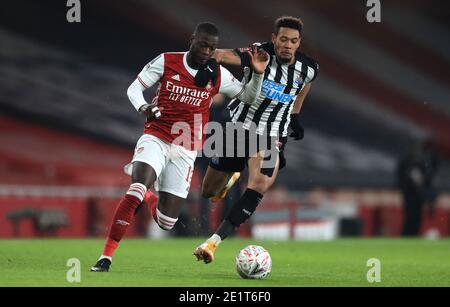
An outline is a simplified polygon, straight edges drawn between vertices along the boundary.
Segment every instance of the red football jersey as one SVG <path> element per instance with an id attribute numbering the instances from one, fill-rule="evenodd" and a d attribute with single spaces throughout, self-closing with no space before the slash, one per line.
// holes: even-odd
<path id="1" fill-rule="evenodd" d="M 188 70 L 186 60 L 186 53 L 182 52 L 178 53 L 170 53 L 168 52 L 161 55 L 148 64 L 138 76 L 139 81 L 147 87 L 149 77 L 145 72 L 146 68 L 151 66 L 153 71 L 158 71 L 162 74 L 159 80 L 159 87 L 153 101 L 159 108 L 163 108 L 162 115 L 159 119 L 150 121 L 145 123 L 144 133 L 153 135 L 165 141 L 178 144 L 190 150 L 197 150 L 201 149 L 204 139 L 204 126 L 208 123 L 211 101 L 214 96 L 219 92 L 221 81 L 221 74 L 219 69 L 218 79 L 214 87 L 211 82 L 204 89 L 195 85 L 194 78 Z"/>

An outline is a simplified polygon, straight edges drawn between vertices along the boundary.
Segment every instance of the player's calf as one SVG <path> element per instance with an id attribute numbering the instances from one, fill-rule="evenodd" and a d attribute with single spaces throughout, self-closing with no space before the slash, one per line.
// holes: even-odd
<path id="1" fill-rule="evenodd" d="M 216 181 L 212 184 L 204 181 L 202 189 L 202 196 L 209 199 L 213 202 L 218 202 L 225 198 L 228 192 L 239 179 L 240 175 L 239 171 L 234 173 L 230 173 L 225 175 L 220 181 Z"/>
<path id="2" fill-rule="evenodd" d="M 137 215 L 143 208 L 147 207 L 150 211 L 154 217 L 156 222 L 155 214 L 154 216 L 153 213 L 153 209 L 154 205 L 158 203 L 158 197 L 151 191 L 147 191 L 144 196 L 144 198 L 142 202 L 140 204 L 135 210 L 134 215 Z M 155 213 L 156 215 L 156 210 Z"/>
<path id="3" fill-rule="evenodd" d="M 241 197 L 232 207 L 229 213 L 226 218 L 236 229 L 243 223 L 249 219 L 254 212 L 261 201 L 263 196 L 262 194 L 254 190 L 247 188 L 243 195 Z M 223 235 L 219 234 L 221 237 L 225 237 Z"/>
<path id="4" fill-rule="evenodd" d="M 277 169 L 275 168 L 267 169 L 261 168 L 260 170 L 256 169 L 257 170 L 251 170 L 251 173 L 249 179 L 248 185 L 247 187 L 263 195 L 268 191 L 275 181 L 277 176 Z"/>
<path id="5" fill-rule="evenodd" d="M 269 190 L 272 185 L 273 182 L 272 181 L 262 178 L 260 179 L 258 181 L 258 179 L 250 181 L 248 184 L 248 188 L 249 188 L 263 195 Z"/>
<path id="6" fill-rule="evenodd" d="M 235 172 L 227 172 L 219 171 L 211 167 L 208 167 L 207 171 L 204 178 L 202 185 L 202 196 L 205 198 L 210 198 L 220 194 L 224 187 L 228 184 L 234 173 Z"/>
<path id="7" fill-rule="evenodd" d="M 223 183 L 223 184 L 215 182 L 209 182 L 205 180 L 203 183 L 202 188 L 202 197 L 206 198 L 210 198 L 215 196 L 218 195 L 221 190 L 226 184 L 226 182 Z"/>

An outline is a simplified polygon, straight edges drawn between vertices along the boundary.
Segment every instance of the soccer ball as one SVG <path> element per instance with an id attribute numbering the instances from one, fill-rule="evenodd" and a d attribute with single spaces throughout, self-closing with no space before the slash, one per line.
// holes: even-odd
<path id="1" fill-rule="evenodd" d="M 236 269 L 238 273 L 242 278 L 249 279 L 261 279 L 266 278 L 271 271 L 272 265 L 272 261 L 270 255 L 267 250 L 260 246 L 254 245 L 249 245 L 240 251 L 236 258 Z"/>

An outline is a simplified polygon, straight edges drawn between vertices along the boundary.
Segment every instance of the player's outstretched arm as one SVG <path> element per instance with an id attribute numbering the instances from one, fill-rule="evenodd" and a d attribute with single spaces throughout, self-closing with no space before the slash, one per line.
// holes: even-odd
<path id="1" fill-rule="evenodd" d="M 159 118 L 161 115 L 162 108 L 158 108 L 155 104 L 148 104 L 144 97 L 143 92 L 148 88 L 149 88 L 158 82 L 162 76 L 164 71 L 164 58 L 163 54 L 160 54 L 145 66 L 134 81 L 129 87 L 127 91 L 128 98 L 133 105 L 137 111 L 143 114 L 147 117 L 147 121 Z"/>
<path id="2" fill-rule="evenodd" d="M 254 72 L 252 77 L 249 83 L 244 84 L 234 78 L 226 68 L 222 67 L 222 83 L 219 92 L 224 94 L 231 98 L 237 98 L 248 104 L 253 104 L 254 102 L 260 94 L 264 77 L 264 72 L 267 66 L 269 57 L 265 51 L 258 51 L 256 47 L 249 51 L 249 55 Z"/>
<path id="3" fill-rule="evenodd" d="M 297 97 L 294 103 L 294 106 L 292 110 L 292 114 L 299 114 L 304 101 L 309 92 L 311 87 L 311 83 L 309 83 L 305 85 L 305 86 L 301 91 Z"/>
<path id="4" fill-rule="evenodd" d="M 311 88 L 311 83 L 309 83 L 305 85 L 305 86 L 299 94 L 295 100 L 291 115 L 290 116 L 290 127 L 292 131 L 289 136 L 293 138 L 295 139 L 293 140 L 300 140 L 304 138 L 304 130 L 299 120 L 299 114 L 304 101 Z"/>
<path id="5" fill-rule="evenodd" d="M 237 98 L 244 102 L 248 104 L 253 104 L 256 99 L 260 94 L 264 77 L 264 74 L 254 73 L 249 83 L 245 84 L 239 81 L 225 68 L 221 66 L 222 75 L 221 80 L 221 84 L 219 92 L 220 93 L 225 95 L 232 99 Z"/>
<path id="6" fill-rule="evenodd" d="M 268 54 L 264 51 L 258 51 L 256 47 L 248 51 L 249 56 L 251 60 L 251 64 L 254 71 L 253 75 L 249 83 L 244 84 L 236 80 L 227 69 L 223 69 L 222 82 L 220 89 L 220 92 L 226 95 L 231 98 L 237 98 L 247 104 L 253 104 L 257 98 L 260 94 L 264 77 L 264 72 L 267 66 L 269 58 Z"/>
<path id="7" fill-rule="evenodd" d="M 158 108 L 156 102 L 148 104 L 144 97 L 143 92 L 157 83 L 161 79 L 164 72 L 164 54 L 160 54 L 146 65 L 138 75 L 136 80 L 128 87 L 127 93 L 128 97 L 136 110 L 146 116 L 148 121 L 161 117 L 161 113 L 163 110 L 163 108 Z"/>
<path id="8" fill-rule="evenodd" d="M 269 56 L 267 52 L 263 50 L 258 50 L 256 46 L 252 46 L 251 51 L 246 52 L 248 53 L 250 57 L 251 63 L 253 69 L 256 74 L 263 74 L 266 68 L 269 61 Z"/>
<path id="9" fill-rule="evenodd" d="M 236 66 L 241 66 L 241 59 L 238 54 L 234 50 L 230 49 L 216 49 L 213 55 L 213 57 L 218 63 Z"/>
<path id="10" fill-rule="evenodd" d="M 248 51 L 251 61 L 251 63 L 254 73 L 249 83 L 244 86 L 244 90 L 237 97 L 242 101 L 248 104 L 253 104 L 257 99 L 260 94 L 264 77 L 264 73 L 266 68 L 269 61 L 269 55 L 263 50 L 257 50 L 256 46 L 253 46 L 251 50 L 252 51 Z"/>

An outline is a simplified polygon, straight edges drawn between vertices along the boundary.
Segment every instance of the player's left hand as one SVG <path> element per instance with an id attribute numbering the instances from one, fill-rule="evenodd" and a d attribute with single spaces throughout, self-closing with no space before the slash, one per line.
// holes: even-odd
<path id="1" fill-rule="evenodd" d="M 265 70 L 269 61 L 269 54 L 265 51 L 262 49 L 258 50 L 257 46 L 252 46 L 250 51 L 248 51 L 249 57 L 250 55 L 252 67 L 255 73 L 260 74 L 264 73 Z"/>
<path id="2" fill-rule="evenodd" d="M 300 140 L 304 138 L 304 130 L 300 123 L 298 118 L 299 116 L 299 114 L 291 114 L 290 128 L 293 130 L 289 136 L 293 138 L 295 139 L 293 140 Z"/>
<path id="3" fill-rule="evenodd" d="M 147 119 L 147 121 L 149 121 L 160 118 L 161 116 L 161 112 L 163 109 L 162 107 L 160 108 L 155 105 L 149 104 L 144 104 L 139 110 L 139 112 L 145 115 Z"/>

